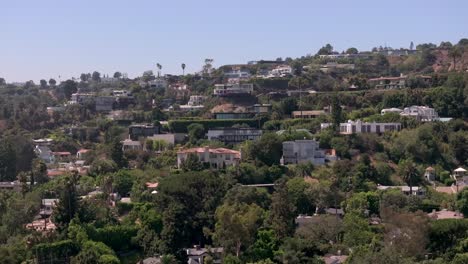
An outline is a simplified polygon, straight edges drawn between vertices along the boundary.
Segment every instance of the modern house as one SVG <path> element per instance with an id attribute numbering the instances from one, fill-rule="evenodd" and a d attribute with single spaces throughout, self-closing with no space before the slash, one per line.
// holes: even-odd
<path id="1" fill-rule="evenodd" d="M 292 111 L 292 112 L 291 116 L 294 118 L 314 118 L 318 117 L 322 115 L 326 115 L 326 112 L 323 110 L 305 110 L 303 111 Z"/>
<path id="2" fill-rule="evenodd" d="M 272 105 L 270 104 L 256 104 L 248 108 L 250 112 L 252 112 L 256 114 L 266 113 L 270 113 L 272 109 Z"/>
<path id="3" fill-rule="evenodd" d="M 262 134 L 262 130 L 253 128 L 238 128 L 227 127 L 223 128 L 215 128 L 209 129 L 207 135 L 209 140 L 216 140 L 220 141 L 224 143 L 240 143 L 249 140 L 255 140 L 260 138 Z"/>
<path id="4" fill-rule="evenodd" d="M 398 89 L 405 88 L 406 86 L 406 82 L 407 76 L 401 75 L 398 77 L 386 77 L 372 78 L 368 80 L 370 86 L 374 86 L 375 89 Z"/>
<path id="5" fill-rule="evenodd" d="M 435 121 L 439 120 L 439 118 L 438 113 L 434 110 L 436 109 L 425 106 L 411 106 L 403 109 L 403 111 L 399 114 L 402 116 L 407 116 L 412 117 L 419 121 Z"/>
<path id="6" fill-rule="evenodd" d="M 95 99 L 95 110 L 99 112 L 108 112 L 112 111 L 115 101 L 116 103 L 116 98 L 112 96 L 97 96 Z"/>
<path id="7" fill-rule="evenodd" d="M 199 148 L 193 148 L 177 151 L 177 164 L 179 168 L 187 157 L 192 154 L 197 155 L 199 161 L 203 163 L 208 165 L 213 168 L 224 168 L 228 166 L 237 166 L 239 163 L 241 158 L 241 154 L 239 151 L 223 148 L 197 147 Z"/>
<path id="8" fill-rule="evenodd" d="M 224 76 L 228 78 L 237 79 L 247 79 L 251 77 L 251 75 L 249 71 L 240 69 L 234 69 L 234 70 L 227 72 L 224 73 Z"/>
<path id="9" fill-rule="evenodd" d="M 194 95 L 190 96 L 189 100 L 187 104 L 187 105 L 194 106 L 198 106 L 203 105 L 204 101 L 206 100 L 206 96 L 197 95 Z"/>
<path id="10" fill-rule="evenodd" d="M 310 162 L 315 165 L 320 165 L 325 164 L 325 152 L 319 148 L 319 143 L 314 140 L 296 140 L 294 141 L 286 141 L 282 143 L 283 147 L 283 156 L 281 160 L 281 164 L 296 164 L 301 163 Z"/>
<path id="11" fill-rule="evenodd" d="M 245 95 L 252 94 L 254 89 L 253 84 L 249 83 L 237 83 L 231 84 L 227 83 L 229 84 L 216 84 L 213 93 L 213 95 L 222 97 L 227 96 Z"/>
<path id="12" fill-rule="evenodd" d="M 320 70 L 325 73 L 328 73 L 339 70 L 354 70 L 355 68 L 355 64 L 341 64 L 333 62 L 329 62 L 325 64 L 320 66 Z"/>
<path id="13" fill-rule="evenodd" d="M 128 130 L 130 139 L 134 140 L 138 140 L 141 137 L 147 137 L 152 136 L 156 134 L 159 134 L 159 126 L 150 125 L 146 124 L 136 124 L 129 126 Z"/>
<path id="14" fill-rule="evenodd" d="M 166 88 L 168 86 L 168 82 L 165 79 L 161 78 L 157 78 L 154 80 L 152 80 L 147 83 L 151 88 Z"/>
<path id="15" fill-rule="evenodd" d="M 365 133 L 376 133 L 378 134 L 390 131 L 397 131 L 401 130 L 401 123 L 384 123 L 368 122 L 364 122 L 360 120 L 354 121 L 350 120 L 346 123 L 340 123 L 340 134 L 348 134 Z M 321 129 L 325 129 L 331 126 L 331 123 L 321 123 Z"/>
<path id="16" fill-rule="evenodd" d="M 269 76 L 267 77 L 284 77 L 292 75 L 292 70 L 291 66 L 287 65 L 281 65 L 277 66 L 269 72 Z"/>

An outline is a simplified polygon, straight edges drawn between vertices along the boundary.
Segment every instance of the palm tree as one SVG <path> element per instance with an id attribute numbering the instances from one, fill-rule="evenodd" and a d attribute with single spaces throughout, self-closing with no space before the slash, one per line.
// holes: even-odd
<path id="1" fill-rule="evenodd" d="M 159 63 L 156 64 L 156 65 L 158 69 L 158 79 L 160 77 L 161 69 L 162 69 L 162 65 Z"/>
<path id="2" fill-rule="evenodd" d="M 186 65 L 187 64 L 183 63 L 181 65 L 183 71 L 183 75 L 184 75 L 185 67 L 186 69 Z"/>
<path id="3" fill-rule="evenodd" d="M 410 189 L 410 194 L 412 194 L 412 187 L 418 184 L 422 181 L 421 180 L 420 174 L 415 164 L 410 160 L 405 160 L 401 162 L 400 161 L 399 168 L 400 174 L 402 178 L 409 187 Z"/>

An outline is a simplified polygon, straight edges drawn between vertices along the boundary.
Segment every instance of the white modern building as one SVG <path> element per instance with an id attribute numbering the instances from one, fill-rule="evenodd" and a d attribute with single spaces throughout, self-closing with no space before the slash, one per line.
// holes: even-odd
<path id="1" fill-rule="evenodd" d="M 269 75 L 273 77 L 285 77 L 291 75 L 292 75 L 292 68 L 288 65 L 280 65 L 276 67 L 269 72 Z"/>
<path id="2" fill-rule="evenodd" d="M 197 95 L 194 95 L 190 96 L 189 100 L 187 104 L 187 105 L 192 106 L 198 106 L 203 105 L 204 101 L 206 100 L 206 96 Z"/>
<path id="3" fill-rule="evenodd" d="M 340 134 L 345 134 L 368 133 L 376 133 L 378 134 L 390 131 L 397 131 L 401 130 L 401 123 L 384 123 L 368 122 L 364 122 L 360 120 L 354 121 L 350 120 L 346 123 L 340 123 Z M 333 125 L 330 123 L 321 123 L 321 129 L 325 129 Z"/>
<path id="4" fill-rule="evenodd" d="M 148 85 L 153 88 L 167 88 L 168 84 L 166 80 L 162 78 L 157 78 L 154 80 L 152 80 L 148 82 Z"/>
<path id="5" fill-rule="evenodd" d="M 254 128 L 237 128 L 227 127 L 225 128 L 215 128 L 209 129 L 207 135 L 209 140 L 217 140 L 226 143 L 240 143 L 249 140 L 255 140 L 260 138 L 262 134 L 262 130 Z"/>
<path id="6" fill-rule="evenodd" d="M 182 150 L 177 152 L 177 164 L 179 168 L 187 157 L 192 154 L 197 155 L 199 161 L 205 164 L 209 164 L 210 167 L 215 168 L 224 168 L 228 166 L 237 166 L 239 163 L 241 158 L 241 154 L 239 151 L 223 148 L 197 147 L 199 148 L 193 148 Z"/>
<path id="7" fill-rule="evenodd" d="M 238 95 L 249 94 L 253 93 L 254 87 L 253 89 L 253 84 L 249 83 L 236 83 L 234 84 L 216 84 L 213 93 L 213 95 L 218 96 L 227 96 Z"/>
<path id="8" fill-rule="evenodd" d="M 283 142 L 283 156 L 281 162 L 283 165 L 288 164 L 295 164 L 309 162 L 313 163 L 315 165 L 320 165 L 325 164 L 325 154 L 324 150 L 319 149 L 319 143 L 314 140 L 297 140 L 293 141 L 287 141 Z"/>
<path id="9" fill-rule="evenodd" d="M 237 69 L 227 72 L 224 73 L 224 76 L 228 78 L 239 79 L 247 79 L 251 77 L 251 75 L 249 71 L 238 69 Z"/>
<path id="10" fill-rule="evenodd" d="M 412 117 L 418 120 L 419 121 L 435 121 L 439 120 L 439 118 L 438 113 L 434 110 L 436 109 L 425 106 L 411 106 L 403 109 L 403 111 L 399 114 L 402 116 L 407 116 Z"/>

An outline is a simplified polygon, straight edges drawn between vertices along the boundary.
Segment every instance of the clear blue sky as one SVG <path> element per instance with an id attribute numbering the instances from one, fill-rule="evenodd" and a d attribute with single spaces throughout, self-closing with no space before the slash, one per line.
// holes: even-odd
<path id="1" fill-rule="evenodd" d="M 56 78 L 61 75 L 63 79 L 96 70 L 102 73 L 111 74 L 117 70 L 128 73 L 131 78 L 140 75 L 144 70 L 154 69 L 157 62 L 162 64 L 164 73 L 181 73 L 180 63 L 185 62 L 187 66 L 186 72 L 199 71 L 205 58 L 214 58 L 215 66 L 261 59 L 274 59 L 278 57 L 297 57 L 315 52 L 324 44 L 331 43 L 337 51 L 353 46 L 361 50 L 368 50 L 375 46 L 408 47 L 411 40 L 415 43 L 448 41 L 457 42 L 460 38 L 468 37 L 468 0 L 397 0 L 389 1 L 367 0 L 318 1 L 310 0 L 289 0 L 285 1 L 243 0 L 231 1 L 209 0 L 189 1 L 171 0 L 161 1 L 125 0 L 79 0 L 74 1 L 26 0 L 22 1 L 0 0 L 0 77 L 4 77 L 8 82 Z"/>

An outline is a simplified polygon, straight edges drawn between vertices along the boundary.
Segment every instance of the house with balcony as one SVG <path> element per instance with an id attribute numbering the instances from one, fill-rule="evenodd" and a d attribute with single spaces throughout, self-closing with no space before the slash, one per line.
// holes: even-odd
<path id="1" fill-rule="evenodd" d="M 355 121 L 349 120 L 347 123 L 340 123 L 340 134 L 348 135 L 352 134 L 361 133 L 375 133 L 380 134 L 385 132 L 394 131 L 401 131 L 401 123 L 387 123 L 365 122 L 359 120 Z M 322 130 L 332 126 L 332 123 L 322 123 L 321 128 Z"/>
<path id="2" fill-rule="evenodd" d="M 213 93 L 214 96 L 225 97 L 243 95 L 248 95 L 252 94 L 254 90 L 253 85 L 254 84 L 248 83 L 229 83 L 225 84 L 216 84 Z"/>
<path id="3" fill-rule="evenodd" d="M 237 166 L 240 162 L 241 156 L 241 152 L 225 148 L 198 147 L 198 148 L 184 149 L 177 152 L 177 164 L 178 168 L 181 168 L 182 163 L 186 160 L 189 155 L 195 155 L 198 157 L 199 161 L 210 166 L 212 168 L 218 169 L 219 168 L 224 168 L 230 166 Z"/>
<path id="4" fill-rule="evenodd" d="M 217 140 L 227 144 L 234 144 L 243 142 L 249 140 L 256 140 L 260 138 L 262 134 L 262 130 L 254 128 L 240 128 L 227 127 L 223 128 L 215 128 L 209 129 L 207 135 L 209 140 Z"/>
<path id="5" fill-rule="evenodd" d="M 284 165 L 289 164 L 296 164 L 310 162 L 315 165 L 321 165 L 325 164 L 326 160 L 326 156 L 324 150 L 319 148 L 319 142 L 312 140 L 297 140 L 293 141 L 286 141 L 282 143 L 283 149 L 283 155 L 280 162 Z"/>
<path id="6" fill-rule="evenodd" d="M 376 89 L 398 89 L 405 88 L 406 84 L 407 76 L 401 75 L 398 77 L 386 77 L 372 78 L 368 80 L 368 82 L 370 86 L 375 88 Z"/>

